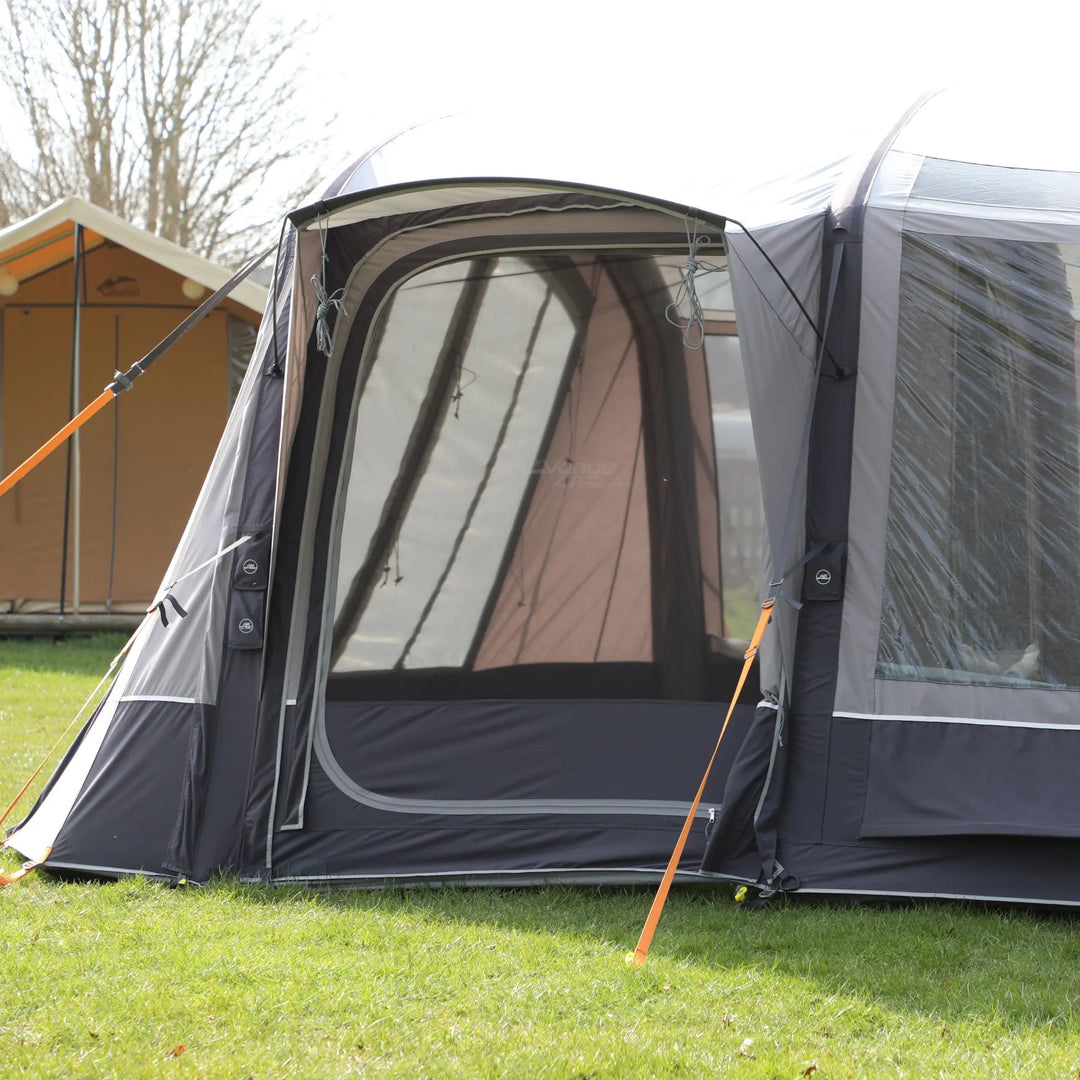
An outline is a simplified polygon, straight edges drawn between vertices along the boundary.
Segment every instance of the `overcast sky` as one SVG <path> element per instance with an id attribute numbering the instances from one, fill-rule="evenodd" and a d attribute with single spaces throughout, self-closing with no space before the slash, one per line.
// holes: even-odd
<path id="1" fill-rule="evenodd" d="M 558 140 L 558 115 L 571 108 L 604 138 L 606 117 L 633 114 L 643 100 L 670 130 L 671 153 L 691 158 L 700 139 L 722 140 L 738 129 L 737 151 L 782 157 L 793 131 L 810 141 L 829 128 L 849 129 L 863 119 L 875 133 L 882 134 L 923 91 L 961 83 L 988 83 L 1008 89 L 1048 75 L 1074 81 L 1080 43 L 1080 5 L 1073 0 L 1022 0 L 1007 6 L 995 0 L 912 0 L 888 5 L 872 0 L 650 0 L 544 0 L 541 4 L 499 0 L 356 0 L 323 5 L 284 0 L 262 0 L 267 14 L 289 25 L 306 16 L 314 27 L 297 59 L 298 111 L 317 148 L 315 159 L 298 162 L 289 186 L 299 185 L 315 171 L 327 178 L 379 140 L 416 121 L 489 105 L 541 114 L 531 122 L 537 139 Z M 0 98 L 0 139 L 15 136 Z"/>
<path id="2" fill-rule="evenodd" d="M 1055 71 L 1074 77 L 1080 34 L 1080 6 L 1069 0 L 1025 0 L 1007 6 L 994 1 L 916 0 L 887 5 L 870 0 L 845 0 L 832 4 L 786 0 L 626 0 L 549 0 L 531 4 L 502 0 L 361 0 L 314 11 L 323 28 L 310 39 L 301 101 L 314 131 L 321 127 L 329 171 L 383 135 L 417 119 L 480 105 L 575 101 L 595 117 L 601 138 L 604 113 L 625 108 L 637 97 L 650 96 L 671 119 L 673 148 L 692 135 L 722 136 L 726 117 L 739 112 L 802 114 L 808 126 L 877 112 L 891 119 L 922 91 L 969 80 L 1005 83 Z M 269 10 L 295 18 L 296 0 L 264 0 Z M 557 138 L 555 126 L 537 136 Z"/>

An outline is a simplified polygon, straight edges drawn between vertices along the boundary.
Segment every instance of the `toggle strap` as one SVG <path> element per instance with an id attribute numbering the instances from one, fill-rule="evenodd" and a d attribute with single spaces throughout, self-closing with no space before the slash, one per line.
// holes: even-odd
<path id="1" fill-rule="evenodd" d="M 182 618 L 187 617 L 188 613 L 180 604 L 170 591 L 150 610 L 157 610 L 163 627 L 168 627 L 169 623 L 166 610 L 166 602 L 169 602 L 177 614 Z"/>

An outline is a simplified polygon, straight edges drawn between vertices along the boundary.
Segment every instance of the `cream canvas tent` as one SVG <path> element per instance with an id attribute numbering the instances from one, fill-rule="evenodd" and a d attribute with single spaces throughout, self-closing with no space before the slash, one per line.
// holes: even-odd
<path id="1" fill-rule="evenodd" d="M 1080 156 L 1063 132 L 1070 110 L 946 92 L 918 102 L 873 141 L 769 184 L 736 181 L 737 139 L 672 160 L 667 129 L 639 125 L 634 141 L 564 137 L 559 153 L 514 129 L 462 119 L 414 128 L 362 158 L 288 219 L 257 354 L 164 585 L 189 614 L 142 629 L 111 691 L 10 844 L 59 870 L 203 879 L 219 869 L 270 881 L 650 880 L 663 868 L 731 696 L 746 612 L 730 574 L 729 478 L 748 455 L 734 433 L 753 423 L 767 553 L 759 593 L 777 602 L 759 660 L 760 694 L 736 710 L 681 867 L 683 880 L 738 880 L 774 889 L 1026 899 L 1067 904 L 1079 901 L 1078 527 L 1076 305 L 1080 243 Z"/>
<path id="2" fill-rule="evenodd" d="M 56 454 L 0 503 L 0 612 L 24 617 L 7 625 L 16 630 L 42 614 L 141 611 L 151 599 L 207 469 L 252 348 L 267 290 L 249 280 L 178 345 L 170 361 L 140 394 L 126 398 L 111 420 L 82 432 L 70 455 Z M 83 200 L 72 197 L 0 232 L 0 473 L 16 466 L 73 414 L 112 377 L 159 341 L 197 305 L 200 295 L 228 280 L 228 272 Z"/>

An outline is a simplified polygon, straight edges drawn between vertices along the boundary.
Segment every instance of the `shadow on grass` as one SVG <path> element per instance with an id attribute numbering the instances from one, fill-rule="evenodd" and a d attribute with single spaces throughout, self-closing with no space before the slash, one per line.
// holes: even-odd
<path id="1" fill-rule="evenodd" d="M 823 998 L 847 999 L 900 1012 L 934 1015 L 946 1023 L 991 1022 L 1019 1032 L 1068 1022 L 1080 1001 L 1080 920 L 1071 914 L 1043 909 L 998 908 L 966 903 L 849 903 L 814 900 L 786 901 L 756 913 L 741 909 L 727 887 L 684 887 L 673 891 L 653 945 L 649 963 L 671 977 L 672 964 L 717 974 L 753 970 L 786 976 Z M 652 889 L 550 887 L 529 889 L 333 890 L 251 887 L 225 881 L 208 886 L 234 891 L 240 903 L 271 906 L 314 903 L 337 910 L 377 911 L 506 931 L 590 940 L 623 954 L 633 948 L 652 899 Z"/>

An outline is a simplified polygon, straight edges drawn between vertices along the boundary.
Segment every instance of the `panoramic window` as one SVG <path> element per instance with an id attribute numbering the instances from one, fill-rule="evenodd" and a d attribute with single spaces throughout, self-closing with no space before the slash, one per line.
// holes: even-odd
<path id="1" fill-rule="evenodd" d="M 882 678 L 1020 686 L 1080 687 L 1080 658 L 1075 647 L 1080 618 L 1076 565 L 1080 551 L 1080 476 L 1078 466 L 1076 301 L 1080 272 L 1080 246 L 909 234 L 905 237 L 901 270 L 897 372 L 885 579 L 877 671 Z"/>

